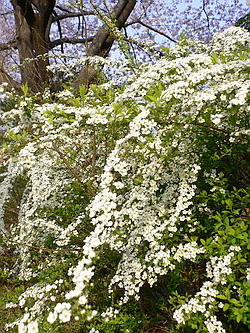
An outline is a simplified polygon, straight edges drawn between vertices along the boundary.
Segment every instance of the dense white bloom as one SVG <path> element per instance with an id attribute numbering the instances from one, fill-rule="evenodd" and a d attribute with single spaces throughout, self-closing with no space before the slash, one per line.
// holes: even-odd
<path id="1" fill-rule="evenodd" d="M 202 248 L 198 248 L 197 244 L 196 242 L 193 242 L 186 244 L 183 246 L 183 244 L 179 244 L 177 249 L 175 253 L 174 254 L 173 258 L 179 262 L 181 262 L 182 259 L 188 259 L 194 261 L 197 255 L 197 254 L 206 252 L 204 251 L 206 250 Z"/>
<path id="2" fill-rule="evenodd" d="M 117 301 L 121 307 L 132 298 L 139 301 L 142 286 L 152 286 L 162 277 L 184 265 L 201 261 L 206 263 L 206 274 L 208 278 L 192 296 L 173 313 L 178 324 L 185 324 L 194 314 L 200 315 L 209 333 L 225 331 L 213 313 L 217 310 L 216 299 L 226 285 L 233 270 L 233 260 L 244 248 L 239 246 L 222 247 L 223 254 L 206 252 L 206 245 L 195 235 L 204 229 L 204 220 L 212 226 L 215 213 L 209 202 L 202 201 L 205 187 L 207 196 L 225 196 L 229 190 L 216 186 L 224 176 L 206 161 L 212 144 L 215 166 L 217 155 L 243 141 L 250 133 L 246 127 L 249 111 L 248 101 L 250 88 L 247 71 L 250 62 L 236 50 L 240 46 L 245 47 L 250 35 L 239 28 L 234 27 L 216 35 L 210 46 L 202 45 L 196 54 L 193 45 L 189 55 L 188 50 L 179 45 L 155 63 L 144 66 L 126 78 L 99 86 L 100 95 L 107 96 L 107 103 L 98 98 L 90 88 L 84 101 L 73 104 L 70 90 L 59 93 L 60 103 L 45 103 L 38 106 L 35 101 L 23 98 L 11 110 L 4 112 L 3 121 L 10 131 L 5 135 L 10 143 L 5 158 L 1 161 L 0 208 L 0 228 L 4 228 L 3 221 L 14 184 L 22 179 L 24 183 L 20 201 L 17 209 L 18 219 L 12 227 L 13 244 L 18 248 L 18 260 L 15 267 L 21 279 L 28 280 L 36 276 L 44 276 L 48 273 L 50 278 L 27 288 L 18 300 L 20 307 L 28 306 L 22 319 L 15 323 L 20 333 L 38 332 L 37 320 L 45 313 L 48 326 L 56 321 L 64 323 L 81 316 L 91 321 L 97 313 L 89 304 L 91 287 L 95 286 L 94 274 L 107 251 L 114 251 L 118 263 L 107 288 L 110 294 L 121 288 L 121 297 Z M 50 283 L 51 271 L 61 265 L 69 271 L 67 275 Z M 115 308 L 109 307 L 99 313 L 105 322 L 119 315 Z M 88 59 L 95 64 L 105 65 L 107 59 Z M 219 232 L 210 239 L 215 243 L 221 240 Z M 28 117 L 25 110 L 32 103 L 32 115 Z M 248 268 L 245 277 L 250 280 Z M 112 86 L 112 99 L 108 98 Z M 38 247 L 38 256 L 33 255 Z"/>
<path id="3" fill-rule="evenodd" d="M 222 323 L 219 321 L 218 321 L 216 316 L 211 316 L 204 322 L 208 331 L 208 333 L 226 333 L 226 330 L 222 327 Z"/>

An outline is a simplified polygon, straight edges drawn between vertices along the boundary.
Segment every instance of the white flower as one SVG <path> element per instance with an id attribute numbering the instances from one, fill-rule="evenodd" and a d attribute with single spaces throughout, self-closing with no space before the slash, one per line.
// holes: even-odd
<path id="1" fill-rule="evenodd" d="M 246 268 L 246 279 L 249 284 L 250 282 L 250 267 Z"/>
<path id="2" fill-rule="evenodd" d="M 19 304 L 21 307 L 24 306 L 25 302 L 25 298 L 24 300 L 23 298 L 19 300 Z"/>
<path id="3" fill-rule="evenodd" d="M 52 324 L 53 323 L 54 323 L 57 318 L 57 313 L 55 312 L 50 312 L 47 318 L 47 321 Z"/>
<path id="4" fill-rule="evenodd" d="M 5 305 L 5 308 L 12 308 L 17 307 L 17 304 L 16 304 L 12 302 L 8 303 Z"/>
<path id="5" fill-rule="evenodd" d="M 28 333 L 37 333 L 39 331 L 38 327 L 38 323 L 34 321 L 35 322 L 30 322 L 28 325 Z"/>
<path id="6" fill-rule="evenodd" d="M 71 311 L 66 309 L 65 308 L 59 316 L 60 321 L 62 322 L 66 322 L 70 321 L 71 315 Z"/>
<path id="7" fill-rule="evenodd" d="M 221 118 L 224 116 L 220 114 L 215 114 L 217 115 L 211 115 L 211 121 L 216 125 L 217 125 L 221 122 Z"/>
<path id="8" fill-rule="evenodd" d="M 68 309 L 68 311 L 71 307 L 71 304 L 70 303 L 62 302 L 64 303 L 59 303 L 56 305 L 54 311 L 55 309 L 55 312 L 59 313 L 63 311 L 64 309 Z"/>
<path id="9" fill-rule="evenodd" d="M 83 296 L 80 296 L 78 302 L 79 300 L 79 304 L 84 305 L 87 303 L 87 297 L 85 295 L 81 295 Z"/>
<path id="10" fill-rule="evenodd" d="M 18 326 L 18 333 L 26 333 L 27 331 L 27 327 L 24 323 L 20 322 Z"/>
<path id="11" fill-rule="evenodd" d="M 124 185 L 122 182 L 118 181 L 119 182 L 114 182 L 113 184 L 117 189 L 121 189 L 125 186 Z"/>

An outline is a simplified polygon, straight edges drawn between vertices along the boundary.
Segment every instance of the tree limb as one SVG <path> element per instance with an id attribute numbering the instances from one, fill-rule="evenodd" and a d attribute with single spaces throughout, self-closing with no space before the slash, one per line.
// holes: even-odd
<path id="1" fill-rule="evenodd" d="M 9 12 L 0 13 L 0 16 L 5 16 L 11 14 L 13 14 L 13 11 L 7 11 Z"/>
<path id="2" fill-rule="evenodd" d="M 69 13 L 73 13 L 68 9 L 64 8 L 58 5 L 56 5 L 56 9 L 57 8 L 62 11 Z"/>
<path id="3" fill-rule="evenodd" d="M 3 64 L 1 64 L 0 67 L 0 84 L 4 83 L 8 83 L 7 90 L 9 90 L 13 88 L 17 91 L 19 92 L 21 91 L 20 87 L 20 83 L 19 83 L 12 78 L 5 70 L 3 66 Z"/>
<path id="4" fill-rule="evenodd" d="M 114 39 L 111 35 L 109 27 L 105 23 L 99 30 L 95 36 L 90 47 L 88 51 L 88 56 L 92 56 L 96 55 L 106 57 L 108 54 L 113 44 Z M 136 0 L 120 0 L 115 7 L 112 14 L 114 17 L 114 22 L 119 30 L 123 27 L 126 21 L 134 8 L 135 4 L 136 4 Z"/>
<path id="5" fill-rule="evenodd" d="M 109 26 L 105 23 L 98 31 L 94 37 L 90 46 L 86 50 L 87 56 L 94 56 L 107 57 L 115 39 Z M 123 27 L 134 8 L 137 0 L 119 0 L 110 16 L 113 20 L 114 23 L 119 30 Z M 80 84 L 85 84 L 87 87 L 91 81 L 92 82 L 96 76 L 96 71 L 90 66 L 85 66 L 80 73 L 78 83 L 77 81 L 76 86 Z M 96 8 L 96 9 L 98 13 L 98 8 Z"/>
<path id="6" fill-rule="evenodd" d="M 17 47 L 16 40 L 11 40 L 13 41 L 10 41 L 6 43 L 0 43 L 0 51 L 8 50 L 13 48 L 16 49 Z"/>
<path id="7" fill-rule="evenodd" d="M 71 13 L 58 15 L 54 17 L 53 16 L 52 22 L 56 22 L 64 19 L 78 17 L 93 15 L 95 15 L 97 14 L 93 11 L 82 11 L 84 12 L 75 13 Z"/>
<path id="8" fill-rule="evenodd" d="M 70 38 L 64 37 L 66 38 L 62 38 L 52 41 L 49 45 L 50 49 L 52 49 L 57 46 L 61 45 L 65 43 L 72 44 L 83 44 L 87 42 L 91 42 L 94 38 L 95 37 L 90 37 L 86 39 L 78 38 Z"/>
<path id="9" fill-rule="evenodd" d="M 127 25 L 128 27 L 128 25 L 137 24 L 135 23 L 140 24 L 145 27 L 163 36 L 171 41 L 175 43 L 176 43 L 178 42 L 166 34 L 159 30 L 145 23 L 140 20 L 139 20 L 132 22 Z"/>

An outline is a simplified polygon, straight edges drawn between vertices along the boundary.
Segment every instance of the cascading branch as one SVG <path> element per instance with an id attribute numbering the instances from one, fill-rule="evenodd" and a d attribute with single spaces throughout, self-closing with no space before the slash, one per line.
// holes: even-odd
<path id="1" fill-rule="evenodd" d="M 244 331 L 249 325 L 249 237 L 247 231 L 249 220 L 249 94 L 250 90 L 249 67 L 249 50 L 250 34 L 239 28 L 231 28 L 215 36 L 210 45 L 197 45 L 191 41 L 185 41 L 173 49 L 165 50 L 167 55 L 153 64 L 146 64 L 124 79 L 126 74 L 116 73 L 118 77 L 98 86 L 92 86 L 88 92 L 81 88 L 79 98 L 69 89 L 58 93 L 52 102 L 48 91 L 41 97 L 28 97 L 26 91 L 21 99 L 5 92 L 1 111 L 2 127 L 1 170 L 0 213 L 4 244 L 15 249 L 16 261 L 13 269 L 4 271 L 28 282 L 30 286 L 19 296 L 17 304 L 9 303 L 6 308 L 18 307 L 24 312 L 20 318 L 6 327 L 11 331 L 18 327 L 18 332 L 56 332 L 59 324 L 67 323 L 69 332 L 75 332 L 78 326 L 84 332 L 142 332 L 143 320 L 159 321 L 162 328 L 171 328 L 173 332 L 182 332 L 188 326 L 196 332 L 225 332 L 233 328 Z M 142 321 L 135 319 L 130 303 L 140 304 Z M 93 58 L 91 62 L 111 67 L 113 61 Z M 148 294 L 153 298 L 151 303 L 143 305 Z M 11 219 L 9 210 L 15 210 L 17 217 Z M 18 199 L 13 199 L 16 188 L 20 189 Z"/>

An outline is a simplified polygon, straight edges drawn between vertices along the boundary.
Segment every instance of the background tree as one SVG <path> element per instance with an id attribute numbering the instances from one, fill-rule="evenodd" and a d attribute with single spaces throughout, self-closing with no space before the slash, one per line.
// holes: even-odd
<path id="1" fill-rule="evenodd" d="M 110 29 L 103 21 L 111 20 L 130 42 L 130 51 L 136 57 L 140 56 L 143 42 L 150 41 L 154 43 L 166 45 L 167 42 L 173 43 L 177 41 L 180 35 L 184 32 L 187 37 L 195 37 L 205 40 L 209 40 L 215 31 L 233 23 L 245 14 L 247 9 L 243 1 L 216 1 L 205 0 L 197 1 L 184 1 L 174 0 L 170 1 L 134 0 L 77 1 L 51 0 L 3 0 L 0 18 L 1 37 L 0 52 L 1 65 L 0 82 L 8 81 L 12 86 L 19 86 L 13 79 L 18 80 L 17 68 L 13 69 L 13 63 L 20 65 L 20 75 L 22 83 L 27 82 L 33 91 L 38 91 L 48 84 L 51 78 L 46 68 L 52 55 L 61 55 L 67 53 L 82 55 L 89 55 L 108 56 L 111 50 L 115 45 L 114 40 L 115 38 Z M 86 82 L 86 71 L 81 71 L 81 80 Z M 27 61 L 27 59 L 36 59 L 36 61 Z"/>
<path id="2" fill-rule="evenodd" d="M 49 60 L 47 56 L 50 50 L 55 46 L 66 43 L 86 43 L 87 39 L 78 40 L 61 38 L 52 42 L 50 39 L 50 34 L 53 22 L 58 22 L 58 28 L 60 33 L 60 37 L 62 37 L 60 21 L 65 18 L 89 15 L 93 15 L 93 11 L 82 11 L 77 13 L 73 13 L 64 8 L 57 6 L 61 11 L 67 13 L 60 16 L 55 12 L 56 0 L 50 0 L 42 1 L 36 0 L 28 1 L 14 0 L 10 0 L 13 7 L 15 20 L 16 39 L 11 44 L 17 47 L 21 66 L 21 75 L 23 83 L 27 82 L 30 87 L 33 91 L 41 90 L 46 83 L 47 85 L 50 78 L 47 68 L 49 64 Z M 105 56 L 109 52 L 114 40 L 110 35 L 109 29 L 104 25 L 98 31 L 89 41 L 92 40 L 92 44 L 87 54 L 90 55 L 100 55 Z M 111 13 L 114 20 L 119 30 L 123 27 L 128 17 L 132 11 L 136 2 L 135 0 L 119 0 Z M 28 61 L 35 58 L 35 61 Z"/>

